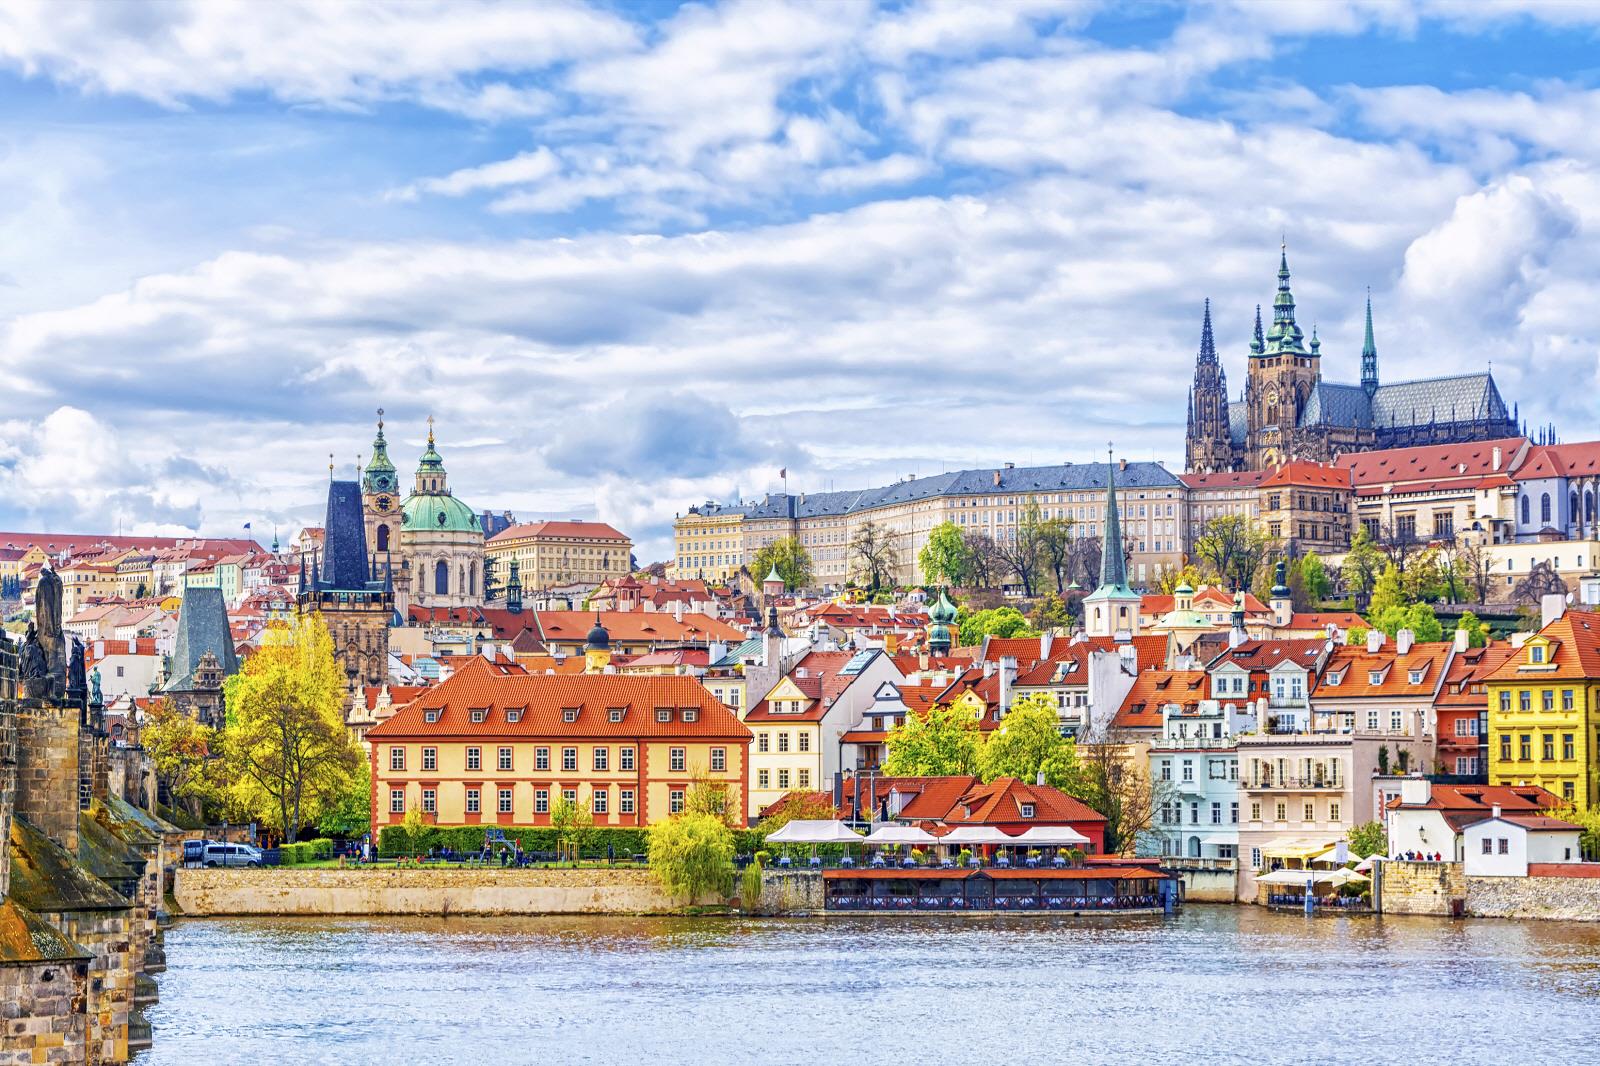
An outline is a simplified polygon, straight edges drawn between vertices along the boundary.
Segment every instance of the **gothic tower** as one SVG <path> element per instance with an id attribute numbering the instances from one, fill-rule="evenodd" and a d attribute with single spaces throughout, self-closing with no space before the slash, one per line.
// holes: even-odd
<path id="1" fill-rule="evenodd" d="M 1248 369 L 1247 402 L 1248 421 L 1247 468 L 1266 470 L 1293 457 L 1294 435 L 1307 400 L 1320 377 L 1320 346 L 1307 349 L 1303 333 L 1295 321 L 1295 305 L 1289 282 L 1285 247 L 1281 250 L 1277 292 L 1273 302 L 1273 322 L 1262 343 L 1252 343 Z"/>
<path id="2" fill-rule="evenodd" d="M 377 433 L 373 443 L 371 458 L 365 468 L 362 481 L 362 497 L 367 546 L 381 555 L 398 546 L 392 542 L 399 531 L 398 492 L 397 470 L 387 454 L 383 418 L 384 412 L 381 407 L 378 411 Z"/>
<path id="3" fill-rule="evenodd" d="M 1377 354 L 1375 344 L 1373 326 L 1371 297 L 1369 288 L 1367 296 L 1366 307 L 1364 341 L 1361 356 L 1361 385 L 1369 400 L 1373 398 L 1378 388 Z"/>
<path id="4" fill-rule="evenodd" d="M 1215 347 L 1209 303 L 1206 299 L 1200 344 L 1189 401 L 1186 466 L 1188 471 L 1196 473 L 1213 473 L 1231 471 L 1235 467 L 1229 423 L 1227 390 L 1225 372 L 1218 359 Z"/>
<path id="5" fill-rule="evenodd" d="M 301 581 L 297 599 L 299 614 L 321 614 L 333 639 L 335 656 L 347 677 L 352 698 L 362 685 L 382 686 L 388 677 L 389 626 L 394 610 L 393 586 L 380 571 L 377 557 L 367 552 L 361 490 L 359 482 L 331 480 L 329 484 L 323 550 L 313 561 L 309 580 L 305 575 L 303 559 Z"/>

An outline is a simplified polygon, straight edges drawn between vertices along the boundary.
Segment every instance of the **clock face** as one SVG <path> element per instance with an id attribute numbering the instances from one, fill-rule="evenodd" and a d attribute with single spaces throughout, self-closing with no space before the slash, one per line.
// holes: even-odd
<path id="1" fill-rule="evenodd" d="M 380 496 L 376 501 L 376 506 L 379 511 L 386 512 L 390 509 L 392 502 L 387 496 Z"/>

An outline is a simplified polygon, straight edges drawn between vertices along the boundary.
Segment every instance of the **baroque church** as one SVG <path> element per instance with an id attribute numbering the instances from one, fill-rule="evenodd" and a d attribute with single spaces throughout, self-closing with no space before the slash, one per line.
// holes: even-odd
<path id="1" fill-rule="evenodd" d="M 1269 469 L 1291 460 L 1330 461 L 1340 453 L 1429 444 L 1459 443 L 1515 436 L 1520 432 L 1515 410 L 1508 411 L 1491 374 L 1486 371 L 1380 385 L 1370 294 L 1368 298 L 1359 384 L 1334 383 L 1322 380 L 1320 344 L 1314 328 L 1308 342 L 1297 324 L 1285 249 L 1281 253 L 1271 327 L 1264 333 L 1259 305 L 1247 361 L 1246 385 L 1241 399 L 1229 401 L 1225 373 L 1215 349 L 1209 302 L 1205 306 L 1200 346 L 1189 401 L 1185 462 L 1190 473 L 1211 473 Z"/>

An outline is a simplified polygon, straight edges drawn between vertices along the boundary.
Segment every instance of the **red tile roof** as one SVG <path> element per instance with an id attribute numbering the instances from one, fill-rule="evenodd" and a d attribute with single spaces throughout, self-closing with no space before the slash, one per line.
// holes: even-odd
<path id="1" fill-rule="evenodd" d="M 1364 628 L 1367 623 L 1359 614 L 1347 611 L 1328 611 L 1326 612 L 1294 612 L 1289 619 L 1289 628 L 1296 630 L 1322 629 L 1331 624 L 1344 631 L 1354 628 Z"/>
<path id="2" fill-rule="evenodd" d="M 1346 490 L 1352 489 L 1352 480 L 1349 468 L 1302 461 L 1295 461 L 1278 466 L 1262 483 L 1262 487 L 1283 486 L 1324 488 Z"/>
<path id="3" fill-rule="evenodd" d="M 1259 486 L 1267 475 L 1267 471 L 1258 470 L 1254 471 L 1224 472 L 1205 474 L 1190 473 L 1178 475 L 1180 481 L 1191 489 L 1212 489 L 1238 487 L 1243 488 L 1250 488 Z"/>
<path id="4" fill-rule="evenodd" d="M 1477 692 L 1472 690 L 1483 685 L 1489 676 L 1514 653 L 1508 641 L 1492 642 L 1481 648 L 1469 648 L 1454 657 L 1447 672 L 1444 686 L 1435 699 L 1435 707 L 1441 710 L 1467 709 L 1482 710 L 1487 706 L 1487 691 Z"/>
<path id="5" fill-rule="evenodd" d="M 368 730 L 368 739 L 399 739 L 415 737 L 630 737 L 653 738 L 688 737 L 748 741 L 752 735 L 730 710 L 694 679 L 674 676 L 568 675 L 529 674 L 519 666 L 475 658 L 446 680 L 429 688 L 386 721 Z M 681 709 L 696 708 L 696 721 L 682 721 Z M 673 709 L 669 722 L 657 720 L 657 708 Z M 609 712 L 616 707 L 625 710 L 621 722 L 611 722 Z M 506 710 L 523 710 L 519 722 L 508 722 Z M 470 711 L 487 710 L 484 722 L 472 722 Z M 578 709 L 576 722 L 564 722 L 563 711 Z M 426 722 L 425 714 L 437 709 L 438 721 Z"/>
<path id="6" fill-rule="evenodd" d="M 1349 469 L 1355 486 L 1392 483 L 1398 486 L 1404 483 L 1425 481 L 1443 484 L 1458 480 L 1473 482 L 1486 476 L 1510 472 L 1527 442 L 1524 438 L 1514 437 L 1496 440 L 1456 444 L 1423 446 L 1348 453 L 1335 460 L 1335 465 Z M 1501 461 L 1497 472 L 1494 463 L 1494 451 L 1500 449 Z"/>
<path id="7" fill-rule="evenodd" d="M 737 643 L 744 641 L 744 633 L 726 623 L 698 613 L 686 613 L 679 619 L 668 613 L 603 611 L 598 614 L 613 643 L 675 643 L 717 641 Z M 536 630 L 547 645 L 553 642 L 580 643 L 585 641 L 595 622 L 596 612 L 576 611 L 532 611 Z"/>
<path id="8" fill-rule="evenodd" d="M 1539 446 L 1533 447 L 1524 461 L 1517 469 L 1514 476 L 1516 480 L 1557 477 L 1600 476 L 1600 440 L 1577 443 Z"/>
<path id="9" fill-rule="evenodd" d="M 1529 669 L 1527 648 L 1517 650 L 1488 677 L 1491 682 L 1526 681 L 1531 678 L 1542 680 L 1600 679 L 1600 613 L 1567 610 L 1562 617 L 1543 627 L 1537 634 L 1550 640 L 1549 658 L 1555 669 Z"/>
<path id="10" fill-rule="evenodd" d="M 1140 673 L 1113 719 L 1113 728 L 1160 728 L 1163 723 L 1163 708 L 1171 704 L 1177 704 L 1187 711 L 1196 710 L 1199 701 L 1209 697 L 1208 675 L 1202 670 L 1174 670 L 1152 669 Z"/>
<path id="11" fill-rule="evenodd" d="M 1487 816 L 1497 804 L 1504 813 L 1533 812 L 1556 809 L 1563 805 L 1563 801 L 1553 793 L 1539 786 L 1473 785 L 1431 784 L 1429 801 L 1421 804 L 1406 804 L 1398 797 L 1391 799 L 1387 805 L 1390 810 L 1438 810 L 1452 812 L 1479 812 Z"/>
<path id="12" fill-rule="evenodd" d="M 1229 662 L 1249 671 L 1267 671 L 1288 659 L 1311 669 L 1326 646 L 1326 638 L 1297 638 L 1293 639 L 1247 640 L 1236 647 L 1230 648 L 1207 665 L 1210 670 Z"/>
<path id="13" fill-rule="evenodd" d="M 487 543 L 505 542 L 530 537 L 542 537 L 575 539 L 597 539 L 627 542 L 629 538 L 607 523 L 576 521 L 536 521 L 511 526 L 490 538 Z"/>
<path id="14" fill-rule="evenodd" d="M 1054 825 L 1082 822 L 1107 822 L 1106 818 L 1081 801 L 1051 786 L 1024 783 L 1015 778 L 1006 777 L 968 789 L 942 819 L 947 825 L 1000 825 L 1022 822 L 1029 824 Z M 1019 806 L 1024 803 L 1033 804 L 1036 811 L 1031 818 L 1024 819 Z"/>
<path id="15" fill-rule="evenodd" d="M 1312 694 L 1314 699 L 1387 698 L 1416 698 L 1429 696 L 1438 689 L 1446 661 L 1454 646 L 1447 642 L 1417 643 L 1404 656 L 1398 655 L 1392 639 L 1374 653 L 1368 653 L 1364 645 L 1342 645 L 1335 648 L 1316 683 Z M 1413 683 L 1409 676 L 1414 669 L 1422 671 L 1419 681 Z M 1379 674 L 1377 682 L 1371 681 L 1374 670 Z"/>

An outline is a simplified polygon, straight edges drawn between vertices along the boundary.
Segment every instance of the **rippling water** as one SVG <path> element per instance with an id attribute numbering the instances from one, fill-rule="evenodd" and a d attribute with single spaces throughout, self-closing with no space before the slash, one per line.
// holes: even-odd
<path id="1" fill-rule="evenodd" d="M 797 920 L 557 918 L 502 919 L 248 919 L 181 922 L 167 932 L 168 971 L 159 977 L 161 1002 L 149 1011 L 156 1043 L 141 1064 L 315 1062 L 763 1064 L 772 1063 L 1150 1063 L 1593 1062 L 1600 1053 L 1600 927 L 1552 923 L 1301 917 L 1243 907 L 1190 907 L 1179 918 L 856 918 Z"/>

